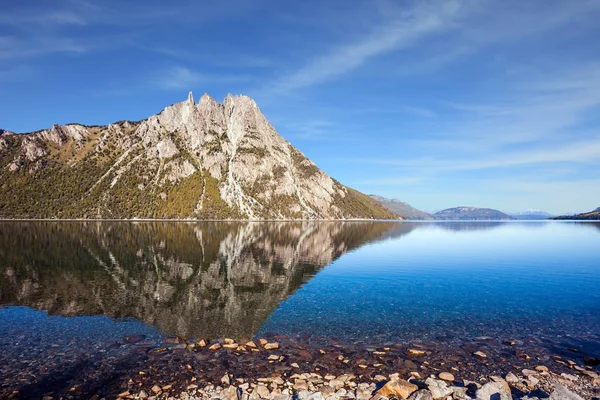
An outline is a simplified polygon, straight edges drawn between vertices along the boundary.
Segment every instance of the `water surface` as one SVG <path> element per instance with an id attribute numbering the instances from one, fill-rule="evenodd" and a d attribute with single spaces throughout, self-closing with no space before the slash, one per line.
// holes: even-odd
<path id="1" fill-rule="evenodd" d="M 314 340 L 370 344 L 440 339 L 461 341 L 481 336 L 509 338 L 535 337 L 560 341 L 573 338 L 595 344 L 600 332 L 600 225 L 596 223 L 551 222 L 304 222 L 292 223 L 68 222 L 0 222 L 0 305 L 0 331 L 4 345 L 15 345 L 15 339 L 45 344 L 50 337 L 61 343 L 101 343 L 121 340 L 124 336 L 141 335 L 150 341 L 169 336 L 246 339 L 271 333 Z"/>

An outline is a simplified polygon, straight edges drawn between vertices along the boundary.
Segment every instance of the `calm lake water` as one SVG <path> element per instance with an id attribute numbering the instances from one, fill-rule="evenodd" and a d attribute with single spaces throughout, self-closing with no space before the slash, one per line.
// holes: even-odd
<path id="1" fill-rule="evenodd" d="M 272 333 L 318 341 L 337 340 L 342 342 L 374 344 L 392 341 L 435 340 L 459 341 L 481 336 L 509 338 L 535 337 L 559 341 L 585 343 L 590 353 L 598 355 L 600 328 L 600 223 L 555 222 L 306 222 L 302 223 L 60 222 L 0 222 L 0 328 L 1 346 L 35 346 L 84 343 L 87 349 L 139 333 L 151 342 L 169 336 L 246 339 Z"/>

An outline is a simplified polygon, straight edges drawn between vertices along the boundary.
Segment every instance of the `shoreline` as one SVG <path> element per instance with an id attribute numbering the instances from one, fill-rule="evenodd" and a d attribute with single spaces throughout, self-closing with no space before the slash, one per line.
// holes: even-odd
<path id="1" fill-rule="evenodd" d="M 491 222 L 502 223 L 521 223 L 562 222 L 600 222 L 600 219 L 580 219 L 558 218 L 523 220 L 514 219 L 508 220 L 465 220 L 445 220 L 441 219 L 437 220 L 383 219 L 370 219 L 366 218 L 362 219 L 354 218 L 356 219 L 154 219 L 150 218 L 114 219 L 79 219 L 75 218 L 69 219 L 56 219 L 50 218 L 42 219 L 20 218 L 0 218 L 0 222 L 103 222 L 186 222 L 190 223 L 205 222 L 389 222 L 432 223 L 487 223 Z"/>
<path id="2" fill-rule="evenodd" d="M 106 360 L 96 360 L 80 375 L 63 377 L 65 382 L 60 381 L 62 371 L 52 370 L 52 363 L 39 360 L 53 377 L 10 390 L 6 382 L 0 382 L 0 398 L 42 397 L 47 400 L 61 398 L 179 399 L 268 400 L 355 400 L 416 399 L 488 400 L 496 391 L 482 398 L 489 390 L 496 390 L 501 400 L 547 398 L 552 400 L 591 399 L 600 395 L 600 377 L 598 373 L 598 359 L 586 357 L 574 349 L 566 350 L 561 356 L 539 346 L 539 339 L 503 340 L 482 337 L 455 347 L 444 344 L 443 340 L 427 343 L 416 341 L 409 343 L 382 343 L 376 346 L 341 344 L 333 340 L 323 347 L 306 344 L 295 339 L 273 335 L 253 341 L 226 339 L 214 340 L 168 337 L 161 343 L 148 342 L 143 335 L 124 337 L 121 342 L 110 344 L 104 351 Z M 56 367 L 64 368 L 82 361 L 69 361 L 69 352 L 58 347 L 57 352 L 68 359 L 59 361 Z M 32 375 L 27 371 L 18 371 L 24 375 L 15 374 L 10 379 L 16 381 Z M 79 360 L 81 355 L 73 355 L 74 360 Z"/>

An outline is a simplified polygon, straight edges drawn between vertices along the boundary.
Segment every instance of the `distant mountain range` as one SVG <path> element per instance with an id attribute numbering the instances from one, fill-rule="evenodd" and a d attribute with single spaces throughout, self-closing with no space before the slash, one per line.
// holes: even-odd
<path id="1" fill-rule="evenodd" d="M 538 210 L 526 210 L 519 213 L 514 213 L 508 214 L 515 219 L 520 220 L 540 220 L 549 219 L 555 216 L 544 211 Z"/>
<path id="2" fill-rule="evenodd" d="M 512 220 L 513 218 L 509 215 L 498 210 L 486 208 L 468 207 L 462 206 L 460 207 L 450 208 L 436 212 L 434 215 L 436 219 L 451 220 Z"/>
<path id="3" fill-rule="evenodd" d="M 327 175 L 297 149 L 279 135 L 250 97 L 228 95 L 221 104 L 205 93 L 197 104 L 190 92 L 187 100 L 167 107 L 158 114 L 141 121 L 121 121 L 105 126 L 87 126 L 79 124 L 55 125 L 51 128 L 22 135 L 0 129 L 0 218 L 159 219 L 399 219 L 397 215 L 366 195 L 341 184 Z"/>
<path id="4" fill-rule="evenodd" d="M 430 220 L 435 218 L 430 214 L 415 208 L 408 204 L 397 199 L 389 199 L 382 196 L 376 195 L 368 195 L 372 198 L 382 204 L 391 211 L 407 219 L 416 220 Z"/>
<path id="5" fill-rule="evenodd" d="M 571 215 L 561 216 L 559 216 L 552 219 L 559 220 L 600 220 L 600 207 L 599 207 L 594 210 L 589 212 Z"/>
<path id="6" fill-rule="evenodd" d="M 541 220 L 553 218 L 555 216 L 551 214 L 540 210 L 531 209 L 518 213 L 514 213 L 508 214 L 495 209 L 472 207 L 458 207 L 445 209 L 434 213 L 428 213 L 418 209 L 403 201 L 396 199 L 392 199 L 377 195 L 371 194 L 371 198 L 381 203 L 391 211 L 407 219 L 414 220 L 509 220 L 513 219 L 520 220 Z"/>

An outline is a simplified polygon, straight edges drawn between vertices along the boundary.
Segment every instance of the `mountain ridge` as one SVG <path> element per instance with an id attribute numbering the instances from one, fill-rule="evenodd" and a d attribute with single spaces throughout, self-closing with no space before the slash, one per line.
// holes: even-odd
<path id="1" fill-rule="evenodd" d="M 589 212 L 576 214 L 572 215 L 568 215 L 558 216 L 551 219 L 558 220 L 600 220 L 600 207 L 599 207 L 594 210 Z"/>
<path id="2" fill-rule="evenodd" d="M 120 121 L 104 126 L 89 126 L 73 123 L 24 134 L 0 131 L 0 218 L 160 219 L 398 219 L 396 215 L 364 194 L 343 185 L 323 172 L 297 149 L 279 135 L 250 97 L 227 95 L 221 104 L 205 93 L 196 104 L 191 91 L 186 100 L 164 108 L 161 112 L 141 121 Z"/>
<path id="3" fill-rule="evenodd" d="M 433 214 L 434 218 L 441 219 L 450 220 L 454 219 L 459 220 L 512 220 L 512 217 L 500 211 L 495 209 L 464 206 L 457 207 L 441 210 Z"/>
<path id="4" fill-rule="evenodd" d="M 382 204 L 391 211 L 407 219 L 422 220 L 431 220 L 435 218 L 432 215 L 423 211 L 413 207 L 409 204 L 398 199 L 392 199 L 377 195 L 371 193 L 369 196 Z"/>

